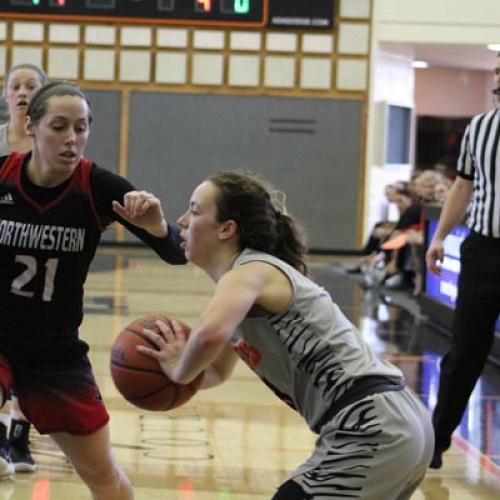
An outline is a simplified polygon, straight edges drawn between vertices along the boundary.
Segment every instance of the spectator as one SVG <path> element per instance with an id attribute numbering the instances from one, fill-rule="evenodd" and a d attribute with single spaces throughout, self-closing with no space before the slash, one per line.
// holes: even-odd
<path id="1" fill-rule="evenodd" d="M 416 225 L 408 230 L 406 234 L 411 262 L 410 266 L 414 273 L 414 280 L 413 295 L 416 296 L 420 295 L 422 289 L 423 275 L 424 249 L 424 222 L 423 205 L 436 202 L 436 187 L 445 181 L 443 175 L 436 171 L 432 170 L 425 170 L 414 179 L 414 187 L 421 205 L 420 223 Z"/>
<path id="2" fill-rule="evenodd" d="M 419 224 L 421 211 L 420 206 L 415 200 L 411 192 L 407 189 L 398 189 L 395 200 L 401 215 L 392 232 L 387 240 L 381 247 L 381 252 L 371 258 L 365 269 L 364 284 L 369 287 L 382 283 L 391 288 L 407 287 L 412 281 L 412 272 L 408 265 L 409 259 L 409 248 L 403 236 L 410 228 Z"/>
<path id="3" fill-rule="evenodd" d="M 451 187 L 451 184 L 447 181 L 449 180 L 443 180 L 443 181 L 436 183 L 434 191 L 434 196 L 436 203 L 440 205 L 444 205 L 444 203 Z"/>
<path id="4" fill-rule="evenodd" d="M 397 188 L 395 184 L 387 184 L 384 189 L 384 194 L 386 199 L 385 208 L 384 219 L 376 223 L 366 243 L 361 252 L 362 258 L 352 267 L 347 269 L 347 273 L 356 274 L 361 273 L 364 266 L 368 265 L 373 257 L 380 252 L 380 246 L 390 235 L 394 229 L 397 220 L 399 219 L 400 213 L 396 203 L 397 193 Z"/>
<path id="5" fill-rule="evenodd" d="M 410 285 L 413 278 L 413 271 L 410 264 L 410 248 L 407 243 L 398 248 L 394 249 L 385 267 L 386 273 L 385 281 L 386 285 L 397 287 Z M 420 223 L 421 213 L 421 206 L 415 199 L 409 190 L 401 189 L 397 191 L 396 202 L 399 208 L 401 214 L 400 218 L 395 227 L 390 239 L 392 239 L 408 231 L 416 226 Z"/>
<path id="6" fill-rule="evenodd" d="M 443 181 L 443 176 L 437 172 L 430 170 L 425 170 L 414 179 L 414 189 L 417 196 L 422 203 L 427 203 L 435 201 L 435 188 L 436 184 Z"/>

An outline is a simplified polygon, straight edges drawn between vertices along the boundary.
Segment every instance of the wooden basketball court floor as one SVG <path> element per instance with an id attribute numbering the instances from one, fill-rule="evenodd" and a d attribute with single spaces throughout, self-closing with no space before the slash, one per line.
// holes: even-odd
<path id="1" fill-rule="evenodd" d="M 184 406 L 171 412 L 159 413 L 141 411 L 123 400 L 114 388 L 109 371 L 110 347 L 114 338 L 127 323 L 141 315 L 165 311 L 192 324 L 209 297 L 212 285 L 203 273 L 192 266 L 172 266 L 162 263 L 149 249 L 101 247 L 86 285 L 85 316 L 80 335 L 91 345 L 90 354 L 96 376 L 111 415 L 112 444 L 118 459 L 135 485 L 136 498 L 143 500 L 262 500 L 270 498 L 278 485 L 286 479 L 288 473 L 309 456 L 316 438 L 297 415 L 280 401 L 240 362 L 230 381 L 220 387 L 200 392 Z M 437 364 L 446 344 L 446 339 L 403 308 L 383 297 L 363 292 L 353 280 L 330 265 L 332 258 L 312 258 L 311 269 L 314 277 L 325 287 L 378 353 L 399 365 L 404 371 L 408 381 L 427 403 L 434 404 L 437 382 Z M 439 500 L 500 499 L 500 369 L 489 367 L 472 400 L 465 423 L 457 435 L 440 471 L 430 471 L 413 499 Z M 0 500 L 75 500 L 89 498 L 87 490 L 50 439 L 33 431 L 31 437 L 33 454 L 38 463 L 38 472 L 17 474 L 11 479 L 0 482 Z"/>

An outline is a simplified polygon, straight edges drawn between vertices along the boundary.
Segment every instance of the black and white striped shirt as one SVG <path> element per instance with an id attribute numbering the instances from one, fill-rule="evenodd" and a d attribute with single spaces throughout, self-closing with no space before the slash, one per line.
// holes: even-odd
<path id="1" fill-rule="evenodd" d="M 457 166 L 457 174 L 463 178 L 474 182 L 473 198 L 469 210 L 467 224 L 470 229 L 485 236 L 500 238 L 500 110 L 495 109 L 486 113 L 475 116 L 468 125 L 463 138 Z"/>

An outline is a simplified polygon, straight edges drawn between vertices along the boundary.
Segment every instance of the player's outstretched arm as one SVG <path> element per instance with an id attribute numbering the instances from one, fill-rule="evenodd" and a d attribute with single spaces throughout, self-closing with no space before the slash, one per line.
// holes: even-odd
<path id="1" fill-rule="evenodd" d="M 271 266 L 262 266 L 257 265 L 243 266 L 228 272 L 217 283 L 213 296 L 202 313 L 199 324 L 194 328 L 188 339 L 182 329 L 170 328 L 164 331 L 160 335 L 150 331 L 144 332 L 158 348 L 158 350 L 141 347 L 140 351 L 158 360 L 163 370 L 170 379 L 177 383 L 186 384 L 195 379 L 200 373 L 213 365 L 220 377 L 227 377 L 235 363 L 235 358 L 227 356 L 226 348 L 232 334 L 245 317 L 265 286 L 269 278 Z"/>
<path id="2" fill-rule="evenodd" d="M 187 324 L 177 319 L 169 318 L 165 318 L 165 321 L 158 320 L 156 323 L 164 339 L 169 339 L 169 345 L 165 346 L 165 350 L 170 350 L 170 356 L 167 362 L 174 364 L 182 353 L 191 332 L 191 327 Z M 239 357 L 228 343 L 223 349 L 221 353 L 208 368 L 204 370 L 203 382 L 199 388 L 204 389 L 211 388 L 221 384 L 230 378 Z M 157 333 L 150 329 L 144 329 L 144 333 L 153 339 L 162 340 L 157 337 Z M 140 348 L 138 350 L 144 353 L 148 354 L 148 350 Z"/>
<path id="3" fill-rule="evenodd" d="M 158 198 L 151 193 L 146 191 L 129 191 L 124 196 L 123 205 L 116 201 L 112 201 L 113 210 L 121 217 L 128 222 L 147 231 L 155 237 L 162 238 L 168 236 L 168 225 L 164 216 L 160 201 Z"/>

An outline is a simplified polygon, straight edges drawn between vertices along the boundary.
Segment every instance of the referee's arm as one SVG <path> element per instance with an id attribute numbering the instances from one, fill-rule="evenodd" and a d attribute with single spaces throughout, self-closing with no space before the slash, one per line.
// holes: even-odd
<path id="1" fill-rule="evenodd" d="M 443 261 L 444 254 L 443 241 L 447 235 L 462 219 L 467 209 L 470 202 L 473 190 L 473 181 L 457 176 L 447 196 L 439 219 L 438 226 L 426 254 L 426 263 L 429 270 L 435 274 L 440 275 L 440 269 L 437 265 L 437 261 Z"/>

